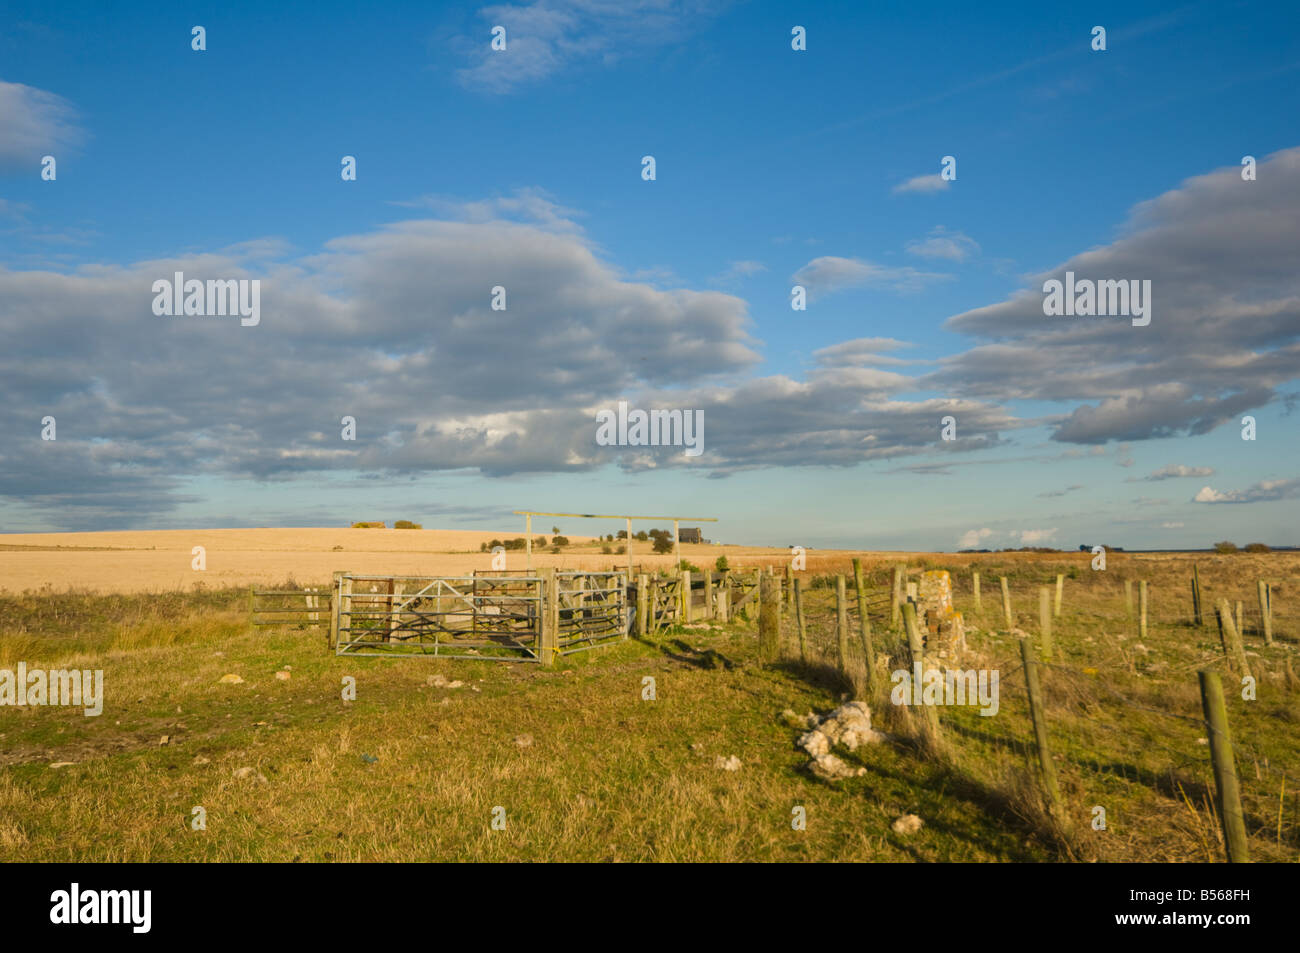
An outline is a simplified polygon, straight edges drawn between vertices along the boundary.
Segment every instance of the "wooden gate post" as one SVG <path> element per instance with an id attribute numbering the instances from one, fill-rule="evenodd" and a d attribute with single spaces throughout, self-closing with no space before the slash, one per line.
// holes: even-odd
<path id="1" fill-rule="evenodd" d="M 976 570 L 972 575 L 973 595 L 974 607 L 977 612 L 982 612 L 980 580 L 980 573 Z"/>
<path id="2" fill-rule="evenodd" d="M 1003 611 L 1007 629 L 1013 628 L 1013 618 L 1007 578 L 1002 576 L 1000 582 Z"/>
<path id="3" fill-rule="evenodd" d="M 704 610 L 703 617 L 706 621 L 715 618 L 713 575 L 712 571 L 708 570 L 702 572 L 704 585 Z"/>
<path id="4" fill-rule="evenodd" d="M 336 570 L 332 575 L 330 606 L 330 623 L 328 637 L 328 648 L 337 648 L 339 628 L 339 617 L 341 602 L 341 580 L 342 572 Z"/>
<path id="5" fill-rule="evenodd" d="M 1202 669 L 1198 674 L 1219 803 L 1219 813 L 1223 829 L 1227 858 L 1230 863 L 1244 863 L 1250 860 L 1231 739 L 1226 714 L 1226 707 L 1221 680 L 1218 672 Z"/>
<path id="6" fill-rule="evenodd" d="M 680 573 L 680 590 L 682 610 L 682 620 L 684 624 L 690 624 L 693 620 L 693 602 L 691 584 L 691 572 L 683 569 Z"/>
<path id="7" fill-rule="evenodd" d="M 645 638 L 649 631 L 647 617 L 650 605 L 648 576 L 644 573 L 637 576 L 637 630 L 640 637 Z"/>
<path id="8" fill-rule="evenodd" d="M 559 632 L 560 604 L 559 582 L 554 567 L 546 567 L 541 570 L 543 594 L 543 607 L 539 637 L 539 656 L 542 666 L 552 667 L 558 652 Z"/>
<path id="9" fill-rule="evenodd" d="M 1060 617 L 1062 608 L 1064 574 L 1056 574 L 1056 583 L 1055 598 L 1053 610 L 1053 617 Z"/>
<path id="10" fill-rule="evenodd" d="M 1139 638 L 1145 640 L 1147 636 L 1148 610 L 1148 587 L 1146 579 L 1139 582 Z"/>

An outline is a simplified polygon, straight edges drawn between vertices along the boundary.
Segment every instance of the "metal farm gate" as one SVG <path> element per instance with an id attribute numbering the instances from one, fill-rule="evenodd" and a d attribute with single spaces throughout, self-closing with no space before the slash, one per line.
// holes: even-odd
<path id="1" fill-rule="evenodd" d="M 454 577 L 376 576 L 344 573 L 337 577 L 338 594 L 333 637 L 336 654 L 371 656 L 423 655 L 452 658 L 473 658 L 515 661 L 538 661 L 541 632 L 543 581 L 540 577 L 506 575 Z"/>
<path id="2" fill-rule="evenodd" d="M 388 657 L 417 655 L 433 657 L 550 663 L 556 658 L 626 639 L 631 622 L 624 574 L 608 572 L 558 572 L 547 570 L 541 575 L 522 575 L 484 570 L 465 577 L 380 576 L 341 573 L 336 576 L 330 639 L 337 655 Z"/>

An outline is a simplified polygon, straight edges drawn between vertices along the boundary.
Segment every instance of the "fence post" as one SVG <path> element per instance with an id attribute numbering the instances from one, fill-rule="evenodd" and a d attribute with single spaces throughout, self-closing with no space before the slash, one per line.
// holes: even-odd
<path id="1" fill-rule="evenodd" d="M 760 572 L 758 580 L 759 588 L 759 615 L 758 634 L 760 662 L 764 664 L 778 659 L 780 651 L 780 591 L 779 582 L 775 576 L 769 573 Z"/>
<path id="2" fill-rule="evenodd" d="M 1194 625 L 1199 628 L 1203 625 L 1203 614 L 1202 607 L 1201 590 L 1199 582 L 1199 575 L 1197 566 L 1193 563 L 1193 568 L 1191 584 L 1192 590 L 1193 612 L 1193 617 Z"/>
<path id="3" fill-rule="evenodd" d="M 729 622 L 730 616 L 730 590 L 724 586 L 717 591 L 717 619 L 724 624 Z"/>
<path id="4" fill-rule="evenodd" d="M 1051 596 L 1049 587 L 1040 587 L 1040 625 L 1042 645 L 1042 650 L 1044 661 L 1051 662 L 1054 657 L 1054 648 L 1052 634 L 1052 614 L 1050 602 Z"/>
<path id="5" fill-rule="evenodd" d="M 541 569 L 543 584 L 543 610 L 541 614 L 541 622 L 539 644 L 539 655 L 542 666 L 549 667 L 553 666 L 558 648 L 558 635 L 560 611 L 560 600 L 559 585 L 554 566 Z"/>
<path id="6" fill-rule="evenodd" d="M 1220 599 L 1217 604 L 1217 609 L 1221 640 L 1224 650 L 1225 656 L 1235 660 L 1238 676 L 1249 676 L 1250 672 L 1244 650 L 1244 646 L 1239 633 L 1234 623 L 1230 608 L 1226 599 Z"/>
<path id="7" fill-rule="evenodd" d="M 980 580 L 980 575 L 978 571 L 972 572 L 973 597 L 975 610 L 978 612 L 982 611 Z"/>
<path id="8" fill-rule="evenodd" d="M 705 605 L 703 617 L 706 621 L 711 620 L 715 617 L 715 610 L 713 602 L 713 575 L 712 571 L 707 569 L 702 571 L 704 586 L 704 603 Z"/>
<path id="9" fill-rule="evenodd" d="M 854 571 L 855 586 L 860 622 L 860 635 L 862 642 L 867 673 L 868 691 L 874 695 L 876 688 L 875 655 L 867 606 L 867 599 L 862 566 L 860 558 L 853 558 L 852 563 Z"/>
<path id="10" fill-rule="evenodd" d="M 1128 579 L 1124 580 L 1125 594 L 1126 617 L 1132 621 L 1134 614 L 1132 585 L 1132 581 Z"/>
<path id="11" fill-rule="evenodd" d="M 1057 574 L 1056 579 L 1055 602 L 1054 600 L 1053 617 L 1060 617 L 1062 606 L 1063 588 L 1064 574 Z"/>
<path id="12" fill-rule="evenodd" d="M 847 613 L 846 582 L 844 574 L 838 574 L 836 580 L 837 659 L 841 674 L 848 676 L 848 626 Z"/>
<path id="13" fill-rule="evenodd" d="M 895 566 L 892 572 L 892 593 L 891 626 L 895 629 L 899 628 L 901 607 L 903 600 L 903 575 L 901 567 Z"/>
<path id="14" fill-rule="evenodd" d="M 1145 640 L 1147 636 L 1148 620 L 1148 585 L 1146 580 L 1139 581 L 1139 638 Z"/>
<path id="15" fill-rule="evenodd" d="M 1230 863 L 1244 863 L 1250 860 L 1245 826 L 1221 680 L 1217 672 L 1202 669 L 1198 674 L 1217 791 L 1219 799 L 1219 812 L 1223 829 L 1227 858 Z"/>
<path id="16" fill-rule="evenodd" d="M 802 589 L 801 580 L 796 577 L 793 582 L 795 610 L 798 632 L 800 659 L 806 662 L 806 631 L 802 600 Z"/>
<path id="17" fill-rule="evenodd" d="M 1044 787 L 1048 797 L 1053 815 L 1060 819 L 1064 818 L 1062 802 L 1055 766 L 1048 743 L 1045 716 L 1045 707 L 1038 676 L 1038 663 L 1033 660 L 1029 639 L 1021 638 L 1021 651 L 1024 668 L 1032 722 Z"/>
<path id="18" fill-rule="evenodd" d="M 330 624 L 328 638 L 328 647 L 335 648 L 338 641 L 341 582 L 342 572 L 336 571 L 332 575 L 330 606 L 331 610 L 330 617 Z"/>
<path id="19" fill-rule="evenodd" d="M 786 588 L 783 592 L 783 602 L 787 608 L 791 608 L 793 597 L 793 569 L 791 563 L 787 562 L 785 569 L 785 582 Z"/>
<path id="20" fill-rule="evenodd" d="M 1010 599 L 1008 584 L 1006 577 L 1002 575 L 1000 582 L 1003 610 L 1007 628 L 1009 631 L 1013 626 L 1013 618 Z"/>
<path id="21" fill-rule="evenodd" d="M 693 613 L 691 583 L 691 573 L 687 570 L 681 570 L 679 574 L 680 587 L 681 616 L 683 624 L 690 624 L 693 619 Z"/>
<path id="22" fill-rule="evenodd" d="M 1257 589 L 1264 636 L 1266 645 L 1273 645 L 1272 631 L 1271 608 L 1267 585 L 1262 579 L 1257 581 Z"/>
<path id="23" fill-rule="evenodd" d="M 915 603 L 908 602 L 903 605 L 902 610 L 910 652 L 912 675 L 915 684 L 913 688 L 916 697 L 924 698 L 921 684 L 924 680 L 924 644 L 918 628 Z M 927 705 L 922 701 L 923 716 L 931 745 L 938 745 L 940 738 L 940 728 L 937 708 L 933 705 Z"/>
<path id="24" fill-rule="evenodd" d="M 349 570 L 340 581 L 339 635 L 343 632 L 342 618 L 345 613 L 347 617 L 347 628 L 349 643 L 353 642 L 352 629 L 352 612 L 353 608 L 352 597 L 352 581 Z"/>
<path id="25" fill-rule="evenodd" d="M 648 624 L 648 618 L 650 600 L 648 576 L 643 573 L 637 576 L 637 626 L 638 636 L 642 638 L 647 637 L 649 631 Z"/>

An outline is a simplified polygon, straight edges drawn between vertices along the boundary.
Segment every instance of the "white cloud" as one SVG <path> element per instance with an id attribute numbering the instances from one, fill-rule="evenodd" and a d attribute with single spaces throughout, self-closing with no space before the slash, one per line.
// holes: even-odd
<path id="1" fill-rule="evenodd" d="M 881 265 L 859 259 L 830 256 L 821 256 L 810 261 L 792 276 L 793 281 L 807 288 L 810 296 L 817 297 L 858 286 L 882 287 L 897 292 L 918 291 L 929 282 L 951 280 L 951 275 L 924 272 L 908 267 L 894 267 Z"/>
<path id="2" fill-rule="evenodd" d="M 990 528 L 985 527 L 980 529 L 971 530 L 962 535 L 958 544 L 958 548 L 965 549 L 983 548 L 980 544 L 986 539 L 994 535 L 994 531 Z"/>
<path id="3" fill-rule="evenodd" d="M 970 237 L 959 231 L 950 231 L 943 226 L 938 226 L 928 234 L 926 239 L 909 241 L 906 245 L 906 249 L 909 253 L 923 257 L 944 259 L 960 262 L 980 251 L 980 246 Z"/>
<path id="4" fill-rule="evenodd" d="M 1019 537 L 1020 541 L 1023 546 L 1032 546 L 1041 545 L 1050 541 L 1055 537 L 1058 532 L 1057 528 L 1043 529 L 1026 530 L 1019 532 Z"/>
<path id="5" fill-rule="evenodd" d="M 1144 481 L 1161 481 L 1174 478 L 1195 477 L 1203 478 L 1213 475 L 1216 471 L 1211 467 L 1196 467 L 1179 464 L 1172 464 L 1163 467 L 1140 479 Z"/>
<path id="6" fill-rule="evenodd" d="M 938 172 L 914 177 L 893 187 L 892 192 L 896 194 L 917 192 L 922 193 L 930 193 L 950 189 L 950 181 L 943 178 Z"/>
<path id="7" fill-rule="evenodd" d="M 80 144 L 85 137 L 77 122 L 77 115 L 71 104 L 56 94 L 22 84 L 0 81 L 0 165 L 26 167 L 34 174 L 39 169 L 41 158 L 48 153 L 57 155 L 60 150 Z"/>
<path id="8" fill-rule="evenodd" d="M 1198 503 L 1221 504 L 1248 503 L 1274 501 L 1300 497 L 1300 477 L 1287 480 L 1276 480 L 1262 481 L 1242 490 L 1218 491 L 1207 485 L 1197 492 L 1192 501 Z"/>

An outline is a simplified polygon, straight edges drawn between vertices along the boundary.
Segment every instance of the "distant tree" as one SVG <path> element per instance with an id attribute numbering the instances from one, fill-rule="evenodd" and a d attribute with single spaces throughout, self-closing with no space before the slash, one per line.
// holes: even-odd
<path id="1" fill-rule="evenodd" d="M 1236 544 L 1229 541 L 1221 541 L 1213 544 L 1214 550 L 1219 553 L 1224 554 L 1234 553 L 1238 552 L 1238 548 Z"/>
<path id="2" fill-rule="evenodd" d="M 724 572 L 730 569 L 726 555 L 720 555 L 715 562 L 715 570 L 719 572 Z"/>
<path id="3" fill-rule="evenodd" d="M 533 546 L 545 548 L 548 543 L 546 536 L 536 536 L 533 541 Z"/>
<path id="4" fill-rule="evenodd" d="M 660 535 L 654 537 L 653 552 L 657 554 L 668 553 L 673 551 L 674 547 L 672 539 L 668 534 Z"/>
<path id="5" fill-rule="evenodd" d="M 648 535 L 646 531 L 639 531 L 634 534 L 634 538 L 639 541 L 643 542 L 648 540 Z"/>
<path id="6" fill-rule="evenodd" d="M 571 545 L 568 537 L 558 535 L 553 537 L 552 544 L 555 548 Z"/>
<path id="7" fill-rule="evenodd" d="M 552 534 L 559 534 L 561 529 L 557 526 L 553 526 L 551 530 Z"/>
<path id="8" fill-rule="evenodd" d="M 1266 553 L 1272 550 L 1265 544 L 1257 542 L 1247 544 L 1244 548 L 1246 552 L 1255 553 Z"/>
<path id="9" fill-rule="evenodd" d="M 413 529 L 418 530 L 422 529 L 422 525 L 408 520 L 397 520 L 394 524 L 394 529 Z"/>

